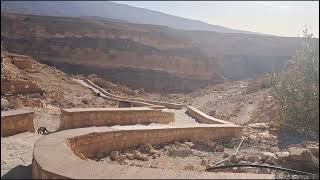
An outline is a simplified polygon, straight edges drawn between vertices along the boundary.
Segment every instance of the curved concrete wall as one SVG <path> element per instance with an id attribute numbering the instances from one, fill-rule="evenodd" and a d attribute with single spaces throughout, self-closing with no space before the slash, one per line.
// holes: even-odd
<path id="1" fill-rule="evenodd" d="M 68 139 L 68 143 L 75 154 L 82 159 L 94 157 L 97 153 L 108 153 L 114 150 L 121 150 L 141 144 L 147 143 L 154 144 L 158 144 L 180 140 L 193 140 L 214 139 L 218 139 L 224 137 L 241 137 L 241 130 L 240 126 L 232 125 L 222 125 L 218 126 L 210 125 L 199 125 L 201 126 L 181 127 L 172 127 L 160 128 L 162 127 L 144 129 L 132 130 L 122 130 L 99 133 L 95 132 L 83 135 Z"/>
<path id="2" fill-rule="evenodd" d="M 101 163 L 93 161 L 87 161 L 82 159 L 93 157 L 98 153 L 103 152 L 109 152 L 113 150 L 119 150 L 134 146 L 143 143 L 149 143 L 154 144 L 186 139 L 194 140 L 203 139 L 217 139 L 223 137 L 241 137 L 242 130 L 240 126 L 229 124 L 223 124 L 207 125 L 203 124 L 198 126 L 174 127 L 165 125 L 156 127 L 140 126 L 102 127 L 95 127 L 74 129 L 57 132 L 40 138 L 34 145 L 34 149 L 32 169 L 32 175 L 34 179 L 39 179 L 43 178 L 50 179 L 59 178 L 84 179 L 135 178 L 210 178 L 217 177 L 215 173 L 191 171 L 177 171 L 166 169 L 142 168 L 113 164 Z"/>
<path id="3" fill-rule="evenodd" d="M 181 109 L 186 106 L 182 104 L 171 103 L 156 101 L 147 100 L 143 99 L 133 98 L 128 98 L 115 95 L 112 94 L 106 91 L 102 88 L 95 84 L 91 81 L 88 79 L 83 80 L 90 85 L 101 91 L 104 95 L 114 98 L 119 100 L 133 102 L 138 103 L 147 103 L 148 105 L 152 105 L 165 106 L 166 108 L 173 109 L 177 109 L 177 110 Z"/>
<path id="4" fill-rule="evenodd" d="M 135 108 L 82 108 L 66 109 L 62 109 L 60 116 L 60 123 L 59 128 L 60 130 L 64 129 L 79 128 L 81 127 L 98 126 L 128 125 L 143 124 L 157 123 L 166 124 L 175 121 L 175 114 L 170 112 L 164 112 L 160 110 L 153 109 L 145 107 L 137 107 Z"/>
<path id="5" fill-rule="evenodd" d="M 231 124 L 230 122 L 221 120 L 208 115 L 199 110 L 192 106 L 187 106 L 187 109 L 186 113 L 190 116 L 194 118 L 197 122 L 207 124 Z"/>
<path id="6" fill-rule="evenodd" d="M 4 137 L 9 136 L 28 131 L 30 132 L 34 132 L 34 125 L 33 121 L 34 117 L 34 113 L 33 111 L 21 110 L 15 110 L 13 111 L 2 111 L 1 114 L 1 137 Z"/>

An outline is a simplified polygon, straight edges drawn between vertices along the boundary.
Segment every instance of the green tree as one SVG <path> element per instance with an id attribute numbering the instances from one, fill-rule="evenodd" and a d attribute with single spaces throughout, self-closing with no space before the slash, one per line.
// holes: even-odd
<path id="1" fill-rule="evenodd" d="M 296 55 L 290 60 L 285 70 L 278 78 L 277 83 L 273 88 L 274 95 L 280 104 L 282 110 L 281 121 L 282 126 L 296 131 L 301 134 L 314 138 L 319 138 L 319 44 L 310 32 L 310 28 L 305 27 L 303 31 L 303 42 L 301 50 L 297 51 Z"/>

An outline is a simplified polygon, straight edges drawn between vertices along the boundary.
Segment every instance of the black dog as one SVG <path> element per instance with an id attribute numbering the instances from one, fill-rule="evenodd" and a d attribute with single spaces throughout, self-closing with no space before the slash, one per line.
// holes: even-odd
<path id="1" fill-rule="evenodd" d="M 38 134 L 40 134 L 44 135 L 48 133 L 50 133 L 47 129 L 46 127 L 39 127 L 38 130 Z"/>

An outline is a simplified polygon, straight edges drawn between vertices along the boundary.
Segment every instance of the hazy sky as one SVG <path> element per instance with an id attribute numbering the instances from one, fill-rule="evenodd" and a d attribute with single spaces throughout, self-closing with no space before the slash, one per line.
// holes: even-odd
<path id="1" fill-rule="evenodd" d="M 120 2 L 115 1 L 115 2 L 162 12 L 164 13 L 178 16 L 203 21 L 211 24 L 224 26 L 230 28 L 257 32 L 282 36 L 288 36 L 295 37 L 302 34 L 301 32 L 304 25 L 310 25 L 313 33 L 317 37 L 319 37 L 319 1 L 263 1 L 194 1 L 118 1 Z"/>

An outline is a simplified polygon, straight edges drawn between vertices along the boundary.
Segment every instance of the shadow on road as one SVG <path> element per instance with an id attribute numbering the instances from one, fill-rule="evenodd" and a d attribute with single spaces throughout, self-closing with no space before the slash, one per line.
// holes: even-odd
<path id="1" fill-rule="evenodd" d="M 0 178 L 3 179 L 32 179 L 32 169 L 31 164 L 27 166 L 21 165 L 19 165 L 12 169 Z"/>

